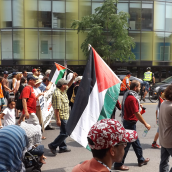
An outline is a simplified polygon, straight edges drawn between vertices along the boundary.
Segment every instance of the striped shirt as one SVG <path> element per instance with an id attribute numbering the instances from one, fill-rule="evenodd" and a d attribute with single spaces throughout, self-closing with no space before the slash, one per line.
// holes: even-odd
<path id="1" fill-rule="evenodd" d="M 28 144 L 27 137 L 25 132 L 21 127 L 14 125 L 8 125 L 10 126 L 6 126 L 1 129 L 0 130 L 0 172 L 4 172 L 8 171 L 12 172 L 21 171 L 22 167 L 22 163 L 23 153 L 24 149 L 26 148 Z"/>
<path id="2" fill-rule="evenodd" d="M 62 92 L 59 88 L 56 88 L 53 94 L 52 99 L 52 104 L 54 109 L 58 109 L 59 111 L 60 120 L 61 119 L 65 119 L 66 121 L 69 117 L 69 102 L 68 97 L 66 91 Z"/>

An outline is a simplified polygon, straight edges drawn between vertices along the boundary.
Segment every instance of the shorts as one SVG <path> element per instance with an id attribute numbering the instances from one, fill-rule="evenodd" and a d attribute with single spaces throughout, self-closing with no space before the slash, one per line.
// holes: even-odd
<path id="1" fill-rule="evenodd" d="M 5 104 L 4 98 L 0 98 L 0 106 Z"/>
<path id="2" fill-rule="evenodd" d="M 29 119 L 27 119 L 27 122 L 28 124 L 39 125 L 39 120 L 37 116 L 36 117 L 36 113 L 30 113 L 29 115 Z"/>
<path id="3" fill-rule="evenodd" d="M 157 133 L 159 133 L 159 128 L 158 126 Z"/>
<path id="4" fill-rule="evenodd" d="M 143 81 L 142 85 L 145 86 L 145 90 L 148 91 L 149 89 L 149 82 L 145 81 Z"/>

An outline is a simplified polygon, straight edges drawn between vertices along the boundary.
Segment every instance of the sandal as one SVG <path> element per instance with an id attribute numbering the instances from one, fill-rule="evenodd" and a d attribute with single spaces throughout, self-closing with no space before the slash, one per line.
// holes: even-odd
<path id="1" fill-rule="evenodd" d="M 42 135 L 42 140 L 45 140 L 47 138 L 43 136 Z"/>

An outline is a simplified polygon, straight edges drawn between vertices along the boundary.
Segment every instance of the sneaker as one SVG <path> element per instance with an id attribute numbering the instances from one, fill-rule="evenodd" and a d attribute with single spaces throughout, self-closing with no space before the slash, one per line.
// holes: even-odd
<path id="1" fill-rule="evenodd" d="M 72 150 L 67 148 L 65 149 L 61 149 L 60 148 L 59 153 L 70 152 Z"/>
<path id="2" fill-rule="evenodd" d="M 46 125 L 48 126 L 44 129 L 47 130 L 55 130 L 55 128 L 49 125 Z"/>
<path id="3" fill-rule="evenodd" d="M 49 143 L 48 146 L 51 152 L 55 155 L 56 155 L 56 149 L 54 149 Z"/>
<path id="4" fill-rule="evenodd" d="M 159 145 L 155 143 L 154 145 L 152 142 L 152 148 L 161 148 L 161 146 L 159 146 Z"/>

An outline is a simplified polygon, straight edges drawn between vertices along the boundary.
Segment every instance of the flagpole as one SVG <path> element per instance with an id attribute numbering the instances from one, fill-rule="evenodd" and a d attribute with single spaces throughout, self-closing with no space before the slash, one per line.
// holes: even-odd
<path id="1" fill-rule="evenodd" d="M 88 52 L 92 46 L 89 44 L 88 45 Z"/>
<path id="2" fill-rule="evenodd" d="M 55 63 L 65 68 L 73 73 L 75 73 L 73 71 L 66 67 L 58 63 L 54 62 Z"/>

